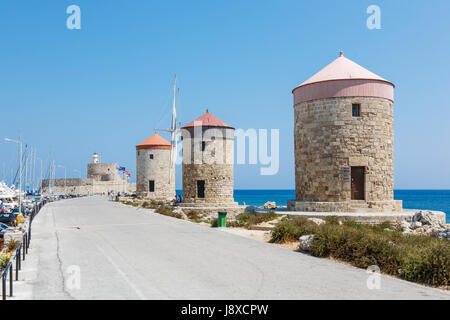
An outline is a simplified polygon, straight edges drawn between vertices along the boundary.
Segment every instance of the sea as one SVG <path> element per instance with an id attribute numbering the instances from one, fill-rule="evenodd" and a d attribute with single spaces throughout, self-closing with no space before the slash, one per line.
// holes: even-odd
<path id="1" fill-rule="evenodd" d="M 417 209 L 441 211 L 446 213 L 446 219 L 447 223 L 450 223 L 450 190 L 394 190 L 394 198 L 397 200 L 403 200 L 403 207 L 406 209 Z M 295 199 L 295 190 L 234 190 L 234 200 L 242 205 L 244 201 L 246 205 L 262 206 L 268 201 L 276 202 L 277 205 L 287 205 L 287 201 Z M 177 194 L 181 194 L 180 189 Z"/>

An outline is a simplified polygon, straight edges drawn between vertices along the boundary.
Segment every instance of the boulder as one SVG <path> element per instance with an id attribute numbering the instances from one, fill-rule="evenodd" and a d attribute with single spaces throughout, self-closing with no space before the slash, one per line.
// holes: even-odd
<path id="1" fill-rule="evenodd" d="M 411 228 L 411 224 L 407 221 L 401 221 L 399 224 L 400 228 L 404 230 L 402 231 L 409 230 Z"/>
<path id="2" fill-rule="evenodd" d="M 429 211 L 417 211 L 412 218 L 412 222 L 419 222 L 423 225 L 438 226 L 442 227 L 441 221 L 439 219 L 433 212 Z"/>
<path id="3" fill-rule="evenodd" d="M 411 228 L 414 229 L 420 228 L 422 227 L 422 223 L 419 221 L 415 221 L 411 222 Z"/>
<path id="4" fill-rule="evenodd" d="M 446 239 L 450 240 L 450 227 L 446 227 L 448 228 L 444 228 L 436 232 L 436 238 L 441 239 Z"/>
<path id="5" fill-rule="evenodd" d="M 304 235 L 306 236 L 301 236 L 299 239 L 300 245 L 300 249 L 305 252 L 306 252 L 310 251 L 310 247 L 311 243 L 314 238 L 314 235 Z"/>
<path id="6" fill-rule="evenodd" d="M 318 225 L 325 224 L 326 222 L 325 220 L 318 218 L 308 218 L 308 220 L 313 222 Z"/>
<path id="7" fill-rule="evenodd" d="M 182 220 L 189 220 L 188 218 L 182 209 L 177 207 L 177 208 L 174 209 L 171 214 L 173 216 L 175 216 L 179 215 L 180 216 Z"/>
<path id="8" fill-rule="evenodd" d="M 265 203 L 263 207 L 265 209 L 275 209 L 277 208 L 276 203 L 277 202 L 271 202 L 269 201 Z"/>

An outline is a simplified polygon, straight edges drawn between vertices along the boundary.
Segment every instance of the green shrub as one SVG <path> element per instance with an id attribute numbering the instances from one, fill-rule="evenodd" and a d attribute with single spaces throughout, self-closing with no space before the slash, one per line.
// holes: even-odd
<path id="1" fill-rule="evenodd" d="M 448 244 L 448 240 L 437 240 L 442 243 L 436 243 L 430 248 L 426 250 L 422 250 L 415 254 L 411 254 L 406 257 L 399 276 L 409 281 L 419 282 L 434 286 L 441 286 L 448 287 L 450 284 L 450 245 Z"/>
<path id="2" fill-rule="evenodd" d="M 144 208 L 151 209 L 159 207 L 161 205 L 156 204 L 154 201 L 148 202 L 146 201 L 142 203 L 142 207 Z"/>
<path id="3" fill-rule="evenodd" d="M 186 215 L 190 221 L 196 222 L 200 222 L 201 220 L 201 216 L 199 212 L 194 210 L 191 210 L 187 212 Z"/>
<path id="4" fill-rule="evenodd" d="M 270 242 L 275 243 L 281 243 L 293 241 L 297 241 L 300 236 L 311 234 L 315 234 L 318 230 L 319 226 L 305 218 L 302 217 L 291 220 L 285 220 L 278 223 L 272 231 L 271 239 Z"/>
<path id="5" fill-rule="evenodd" d="M 12 251 L 16 250 L 16 249 L 18 246 L 20 242 L 16 240 L 11 240 L 6 244 L 6 248 L 8 252 L 12 252 Z"/>
<path id="6" fill-rule="evenodd" d="M 211 227 L 216 228 L 218 227 L 218 218 L 213 218 L 211 221 Z"/>
<path id="7" fill-rule="evenodd" d="M 158 207 L 155 211 L 156 213 L 168 216 L 172 216 L 172 213 L 174 209 L 174 207 L 162 206 L 160 207 Z"/>
<path id="8" fill-rule="evenodd" d="M 337 225 L 341 224 L 339 222 L 339 218 L 336 216 L 327 216 L 325 219 L 326 223 L 330 225 Z"/>
<path id="9" fill-rule="evenodd" d="M 11 254 L 9 253 L 4 253 L 0 255 L 0 266 L 5 269 L 8 264 L 11 257 Z"/>
<path id="10" fill-rule="evenodd" d="M 372 265 L 376 265 L 380 267 L 381 271 L 390 274 L 397 274 L 401 264 L 401 260 L 400 249 L 393 244 L 389 239 L 378 234 L 369 232 L 363 228 L 354 228 L 346 226 L 331 225 L 327 224 L 319 229 L 311 243 L 310 250 L 312 255 L 320 257 L 331 257 L 343 261 L 348 262 L 357 267 L 366 268 Z"/>
<path id="11" fill-rule="evenodd" d="M 278 224 L 272 232 L 271 242 L 281 243 L 292 241 L 297 241 L 300 236 L 308 234 L 315 234 L 310 246 L 310 252 L 313 256 L 322 257 L 328 257 L 349 263 L 357 267 L 366 268 L 372 265 L 377 265 L 383 273 L 398 276 L 406 280 L 437 286 L 449 287 L 450 278 L 450 240 L 439 240 L 432 236 L 420 235 L 404 236 L 401 231 L 395 228 L 388 222 L 376 225 L 370 225 L 347 221 L 340 225 L 335 219 L 330 217 L 325 224 L 318 226 L 304 218 L 283 221 Z"/>
<path id="12" fill-rule="evenodd" d="M 146 201 L 142 203 L 142 207 L 145 208 L 150 208 L 150 203 Z"/>
<path id="13" fill-rule="evenodd" d="M 250 229 L 254 226 L 260 224 L 264 222 L 268 222 L 276 219 L 280 216 L 275 213 L 276 212 L 271 211 L 261 214 L 257 215 L 253 215 L 249 213 L 244 213 L 238 216 L 235 221 L 231 223 L 232 226 L 237 227 L 244 227 L 248 229 Z"/>
<path id="14" fill-rule="evenodd" d="M 183 214 L 182 213 L 178 213 L 174 214 L 172 212 L 172 216 L 178 219 L 183 219 Z"/>

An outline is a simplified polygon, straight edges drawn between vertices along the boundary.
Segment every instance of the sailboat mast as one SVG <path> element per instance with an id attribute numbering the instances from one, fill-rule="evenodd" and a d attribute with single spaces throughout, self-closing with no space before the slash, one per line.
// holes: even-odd
<path id="1" fill-rule="evenodd" d="M 176 127 L 177 116 L 176 111 L 176 100 L 177 102 L 176 95 L 176 81 L 177 79 L 175 74 L 173 97 L 172 122 L 171 125 L 171 149 L 170 153 L 169 174 L 169 185 L 171 182 L 172 170 L 174 155 L 175 137 L 176 131 L 175 133 Z"/>
<path id="2" fill-rule="evenodd" d="M 176 128 L 176 116 L 177 118 L 176 111 L 176 83 L 177 79 L 175 74 L 174 89 L 173 102 L 172 119 L 171 130 L 175 130 Z M 173 138 L 173 135 L 172 136 Z"/>

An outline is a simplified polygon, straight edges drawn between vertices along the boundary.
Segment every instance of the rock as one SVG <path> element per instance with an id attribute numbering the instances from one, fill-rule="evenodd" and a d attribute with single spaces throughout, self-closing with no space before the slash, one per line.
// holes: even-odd
<path id="1" fill-rule="evenodd" d="M 438 226 L 442 227 L 441 222 L 437 216 L 432 213 L 434 212 L 428 211 L 417 211 L 412 218 L 412 222 L 419 222 L 423 225 Z"/>
<path id="2" fill-rule="evenodd" d="M 253 216 L 256 212 L 257 207 L 255 206 L 248 206 L 246 207 L 244 212 L 247 213 L 253 214 Z"/>
<path id="3" fill-rule="evenodd" d="M 187 216 L 181 208 L 176 208 L 172 211 L 171 215 L 174 216 L 180 216 L 182 220 L 189 220 Z"/>
<path id="4" fill-rule="evenodd" d="M 447 227 L 437 231 L 436 234 L 436 238 L 441 239 L 446 239 L 450 240 L 450 228 Z"/>
<path id="5" fill-rule="evenodd" d="M 416 229 L 422 227 L 422 223 L 419 221 L 415 221 L 411 222 L 411 227 L 412 229 Z"/>
<path id="6" fill-rule="evenodd" d="M 314 235 L 304 235 L 306 236 L 301 236 L 299 239 L 300 244 L 300 248 L 301 250 L 306 252 L 310 251 L 310 245 L 313 239 L 314 239 Z"/>
<path id="7" fill-rule="evenodd" d="M 410 230 L 411 226 L 411 224 L 407 221 L 403 220 L 405 221 L 401 221 L 399 224 L 400 228 L 404 230 L 402 231 L 409 230 Z"/>
<path id="8" fill-rule="evenodd" d="M 318 225 L 325 224 L 326 222 L 325 220 L 318 218 L 308 218 L 308 220 L 313 222 Z"/>
<path id="9" fill-rule="evenodd" d="M 263 207 L 265 209 L 275 209 L 277 208 L 276 203 L 277 202 L 272 202 L 268 201 L 270 202 L 266 202 Z"/>

